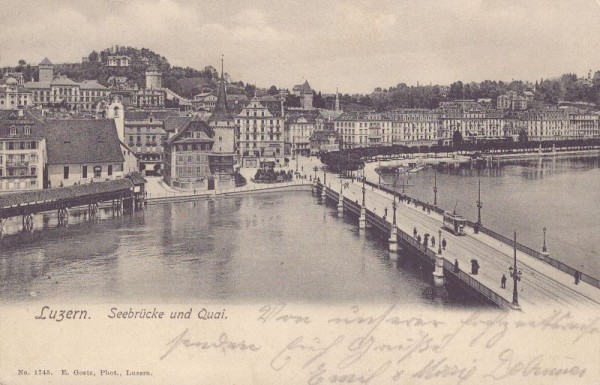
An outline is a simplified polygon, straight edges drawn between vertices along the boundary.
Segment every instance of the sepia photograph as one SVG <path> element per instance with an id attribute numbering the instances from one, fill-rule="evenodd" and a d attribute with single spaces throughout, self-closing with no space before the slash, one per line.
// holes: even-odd
<path id="1" fill-rule="evenodd" d="M 460 384 L 599 384 L 600 373 L 600 0 L 283 1 L 193 0 L 0 0 L 0 385 L 41 384 L 302 384 Z"/>

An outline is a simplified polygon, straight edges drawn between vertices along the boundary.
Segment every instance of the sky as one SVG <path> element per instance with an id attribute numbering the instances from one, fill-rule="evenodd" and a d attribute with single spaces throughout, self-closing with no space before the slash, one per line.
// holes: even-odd
<path id="1" fill-rule="evenodd" d="M 337 0 L 265 1 L 143 0 L 1 0 L 0 23 L 0 66 L 15 65 L 21 59 L 36 65 L 46 56 L 54 63 L 79 61 L 93 51 L 116 45 L 148 48 L 166 57 L 172 65 L 201 69 L 208 64 L 219 68 L 221 54 L 225 55 L 225 69 L 233 78 L 265 87 L 272 85 L 288 88 L 308 80 L 313 88 L 324 92 L 361 93 L 370 92 L 376 87 L 388 87 L 400 84 L 449 84 L 455 81 L 510 80 L 514 79 L 534 81 L 567 73 L 587 74 L 588 70 L 600 70 L 600 0 L 503 0 L 375 0 L 371 1 Z"/>

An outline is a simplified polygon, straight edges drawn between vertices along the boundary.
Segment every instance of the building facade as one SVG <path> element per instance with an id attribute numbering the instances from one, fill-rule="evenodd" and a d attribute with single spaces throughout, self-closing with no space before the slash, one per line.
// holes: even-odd
<path id="1" fill-rule="evenodd" d="M 393 140 L 392 119 L 387 115 L 382 113 L 368 112 L 344 112 L 335 121 L 334 127 L 339 136 L 341 145 L 343 149 L 359 147 L 391 145 Z"/>
<path id="2" fill-rule="evenodd" d="M 0 111 L 0 193 L 43 189 L 44 166 L 46 159 L 46 141 L 43 135 L 43 128 L 40 122 L 22 110 Z"/>
<path id="3" fill-rule="evenodd" d="M 44 120 L 43 135 L 46 139 L 47 151 L 47 159 L 44 182 L 45 187 L 50 188 L 110 180 L 124 177 L 124 158 L 117 128 L 114 119 L 72 119 L 68 120 Z"/>
<path id="4" fill-rule="evenodd" d="M 110 67 L 129 67 L 131 59 L 129 56 L 123 55 L 109 55 L 107 59 L 107 66 Z"/>
<path id="5" fill-rule="evenodd" d="M 284 155 L 284 120 L 282 116 L 277 116 L 261 103 L 258 98 L 254 97 L 241 111 L 235 118 L 239 130 L 237 144 L 238 142 L 238 154 L 244 167 L 260 167 L 261 160 L 273 160 L 277 163 Z"/>
<path id="6" fill-rule="evenodd" d="M 295 156 L 309 156 L 311 153 L 310 139 L 316 129 L 316 120 L 314 114 L 303 114 L 293 113 L 287 117 L 285 125 L 285 154 Z"/>
<path id="7" fill-rule="evenodd" d="M 16 78 L 9 77 L 4 80 L 3 84 L 0 84 L 0 110 L 8 110 L 20 108 L 26 108 L 32 105 L 32 97 L 33 93 L 29 90 L 23 87 Z"/>
<path id="8" fill-rule="evenodd" d="M 32 103 L 36 105 L 49 106 L 63 106 L 71 111 L 94 111 L 98 102 L 109 97 L 109 89 L 94 80 L 86 80 L 80 83 L 74 81 L 63 75 L 54 76 L 52 63 L 46 58 L 39 66 L 39 77 L 40 81 L 25 83 L 25 88 L 31 92 L 32 96 Z"/>

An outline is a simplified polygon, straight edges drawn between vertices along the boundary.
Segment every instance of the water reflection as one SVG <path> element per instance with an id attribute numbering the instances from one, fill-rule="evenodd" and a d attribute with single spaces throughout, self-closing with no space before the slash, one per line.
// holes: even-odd
<path id="1" fill-rule="evenodd" d="M 264 302 L 268 300 L 322 302 L 388 302 L 434 306 L 475 306 L 474 301 L 459 290 L 441 299 L 431 291 L 431 268 L 405 251 L 400 252 L 397 263 L 389 259 L 386 237 L 376 232 L 357 230 L 357 218 L 338 214 L 335 205 L 318 204 L 316 197 L 307 192 L 293 192 L 169 204 L 150 207 L 141 215 L 112 218 L 104 212 L 100 220 L 90 221 L 83 217 L 73 217 L 68 227 L 59 228 L 53 215 L 36 217 L 36 228 L 33 234 L 15 234 L 2 239 L 0 261 L 0 296 L 3 301 L 25 301 L 31 298 L 41 299 L 80 300 L 99 302 L 118 300 L 127 302 L 211 300 Z"/>

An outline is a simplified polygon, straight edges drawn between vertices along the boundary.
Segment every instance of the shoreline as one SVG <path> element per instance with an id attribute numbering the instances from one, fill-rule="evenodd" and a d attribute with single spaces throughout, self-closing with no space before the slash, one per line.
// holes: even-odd
<path id="1" fill-rule="evenodd" d="M 175 193 L 172 195 L 165 194 L 164 196 L 150 197 L 146 199 L 147 205 L 154 205 L 178 202 L 184 202 L 204 200 L 210 200 L 218 198 L 223 198 L 266 193 L 284 191 L 310 191 L 312 184 L 306 180 L 300 180 L 297 182 L 289 182 L 278 184 L 268 184 L 263 187 L 257 188 L 258 184 L 254 184 L 251 186 L 247 186 L 226 190 L 222 192 L 217 191 L 205 192 L 195 194 Z"/>

